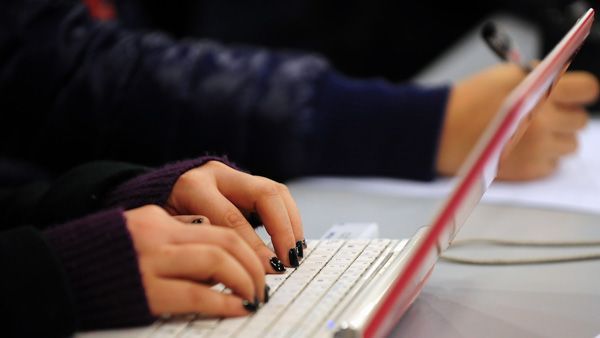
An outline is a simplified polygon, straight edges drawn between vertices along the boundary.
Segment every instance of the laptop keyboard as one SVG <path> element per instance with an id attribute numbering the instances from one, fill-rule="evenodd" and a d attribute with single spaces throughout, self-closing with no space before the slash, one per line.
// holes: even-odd
<path id="1" fill-rule="evenodd" d="M 250 316 L 224 319 L 213 319 L 199 318 L 193 315 L 160 321 L 155 324 L 147 337 L 152 338 L 257 337 L 265 338 L 278 337 L 314 337 L 320 332 L 327 332 L 335 327 L 335 312 L 343 310 L 351 299 L 377 270 L 376 265 L 385 263 L 386 257 L 380 258 L 384 254 L 391 255 L 387 249 L 395 247 L 400 241 L 384 239 L 353 239 L 351 240 L 335 240 L 309 241 L 302 264 L 296 269 L 288 268 L 286 273 L 266 276 L 267 283 L 271 288 L 269 302 L 260 308 L 258 312 Z"/>

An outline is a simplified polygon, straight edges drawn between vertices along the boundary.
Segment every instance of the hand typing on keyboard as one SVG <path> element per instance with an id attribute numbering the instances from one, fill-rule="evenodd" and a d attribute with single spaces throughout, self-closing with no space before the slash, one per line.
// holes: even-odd
<path id="1" fill-rule="evenodd" d="M 331 336 L 329 320 L 340 314 L 361 291 L 365 289 L 372 278 L 386 269 L 385 264 L 394 252 L 400 252 L 407 241 L 380 239 L 366 239 L 338 240 L 310 241 L 310 246 L 305 252 L 305 260 L 298 269 L 289 269 L 285 273 L 265 276 L 270 287 L 270 300 L 256 313 L 250 316 L 224 319 L 197 317 L 192 316 L 175 318 L 157 322 L 144 334 L 145 338 L 192 338 L 255 337 L 266 338 L 287 337 L 298 338 Z"/>
<path id="2" fill-rule="evenodd" d="M 236 170 L 221 162 L 212 161 L 182 174 L 175 184 L 165 207 L 171 215 L 201 214 L 209 217 L 213 224 L 234 229 L 253 249 L 259 257 L 265 271 L 272 273 L 284 271 L 284 265 L 297 267 L 306 247 L 300 214 L 286 186 L 263 177 L 255 176 Z M 267 247 L 256 233 L 246 217 L 252 214 L 257 214 L 271 237 L 276 254 Z"/>
<path id="3" fill-rule="evenodd" d="M 162 208 L 150 205 L 124 212 L 135 250 L 143 286 L 151 313 L 158 316 L 176 314 L 198 314 L 219 317 L 241 316 L 255 311 L 268 300 L 269 288 L 265 283 L 265 272 L 283 275 L 286 266 L 299 267 L 299 260 L 310 250 L 306 246 L 299 212 L 288 190 L 284 185 L 265 178 L 247 174 L 217 160 L 210 160 L 194 168 L 187 170 L 176 179 Z M 262 222 L 271 238 L 274 249 L 269 249 L 255 231 L 247 218 L 252 215 Z M 214 284 L 225 287 L 227 291 L 215 288 Z M 181 164 L 176 164 L 172 167 L 180 170 Z M 160 172 L 172 170 L 168 166 Z"/>
<path id="4" fill-rule="evenodd" d="M 219 227 L 187 225 L 173 218 L 158 206 L 146 206 L 125 212 L 127 227 L 132 237 L 137 256 L 143 284 L 150 310 L 155 315 L 186 313 L 201 313 L 216 316 L 241 316 L 257 310 L 260 301 L 265 300 L 265 272 L 256 254 L 248 244 L 233 230 Z M 223 293 L 211 288 L 213 282 L 221 283 L 230 289 L 232 293 Z M 203 223 L 208 223 L 208 218 L 203 218 Z"/>

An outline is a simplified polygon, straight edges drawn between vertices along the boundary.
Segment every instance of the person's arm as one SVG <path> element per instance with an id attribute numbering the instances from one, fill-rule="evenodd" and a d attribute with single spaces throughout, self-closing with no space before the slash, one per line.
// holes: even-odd
<path id="1" fill-rule="evenodd" d="M 0 109 L 13 117 L 14 124 L 2 124 L 2 140 L 9 143 L 26 130 L 28 136 L 14 151 L 51 167 L 69 165 L 93 158 L 106 158 L 154 164 L 194 155 L 203 150 L 228 154 L 252 172 L 280 179 L 309 174 L 380 175 L 424 179 L 433 178 L 435 171 L 435 156 L 448 88 L 427 89 L 375 80 L 354 80 L 346 78 L 331 69 L 324 59 L 311 54 L 279 52 L 241 46 L 225 46 L 209 41 L 175 41 L 162 34 L 124 30 L 116 23 L 99 23 L 91 20 L 82 5 L 65 2 L 12 0 L 2 4 L 1 12 L 4 35 L 0 36 L 3 60 L 0 75 Z"/>
<path id="2" fill-rule="evenodd" d="M 548 97 L 533 110 L 531 117 L 527 122 L 527 129 L 506 148 L 499 164 L 498 179 L 516 181 L 539 179 L 555 172 L 562 158 L 577 151 L 578 132 L 587 125 L 588 113 L 584 107 L 596 101 L 600 93 L 600 85 L 597 78 L 590 73 L 575 71 L 564 74 L 556 84 Z M 436 166 L 439 174 L 451 176 L 456 174 L 471 150 L 507 96 L 522 80 L 526 75 L 518 66 L 511 64 L 500 64 L 475 74 L 458 82 L 454 88 L 449 100 Z"/>
<path id="3" fill-rule="evenodd" d="M 39 336 L 42 329 L 46 337 L 58 337 L 79 330 L 147 324 L 156 316 L 165 313 L 199 312 L 223 316 L 242 315 L 257 309 L 257 301 L 265 299 L 264 269 L 253 247 L 232 230 L 221 227 L 183 225 L 157 206 L 145 206 L 124 212 L 119 208 L 108 209 L 80 219 L 77 214 L 112 205 L 132 207 L 149 203 L 161 203 L 175 214 L 194 215 L 180 207 L 178 203 L 191 203 L 188 199 L 171 192 L 176 182 L 186 194 L 193 187 L 191 202 L 195 208 L 212 201 L 211 208 L 223 204 L 215 195 L 219 188 L 234 189 L 226 194 L 237 203 L 258 205 L 265 224 L 279 220 L 271 205 L 278 203 L 273 194 L 263 195 L 268 180 L 240 173 L 226 166 L 205 165 L 212 157 L 203 157 L 152 170 L 126 164 L 101 162 L 87 164 L 70 171 L 51 184 L 33 185 L 2 194 L 3 208 L 17 207 L 25 213 L 13 219 L 45 219 L 37 228 L 7 222 L 9 213 L 3 212 L 0 240 L 0 266 L 6 274 L 0 286 L 2 293 L 9 295 L 1 307 L 8 312 L 0 321 L 12 336 Z M 220 281 L 235 290 L 233 295 L 218 294 L 199 281 Z M 11 196 L 28 193 L 38 197 L 20 205 L 10 204 Z M 281 239 L 286 236 L 284 229 L 291 233 L 291 227 L 271 225 Z M 37 326 L 24 325 L 34 310 L 39 316 Z M 70 219 L 60 225 L 46 224 L 58 219 Z M 177 183 L 188 172 L 195 176 Z M 177 198 L 177 203 L 166 203 L 170 198 Z M 216 262 L 221 262 L 216 269 L 210 267 Z M 208 218 L 204 217 L 204 223 L 209 224 Z"/>
<path id="4" fill-rule="evenodd" d="M 121 163 L 97 163 L 77 168 L 59 178 L 56 182 L 40 181 L 16 187 L 0 189 L 0 268 L 3 272 L 0 291 L 4 295 L 0 322 L 8 337 L 63 337 L 80 329 L 138 325 L 150 323 L 152 319 L 148 309 L 130 236 L 125 226 L 122 210 L 115 208 L 84 218 L 79 217 L 102 208 L 102 197 L 115 185 L 145 171 L 142 167 Z M 31 326 L 33 316 L 36 324 Z"/>
<path id="5" fill-rule="evenodd" d="M 20 186 L 0 188 L 0 217 L 3 221 L 0 230 L 14 224 L 34 224 L 41 229 L 50 224 L 64 222 L 106 208 L 106 195 L 123 182 L 148 171 L 149 168 L 137 165 L 119 162 L 95 161 L 76 167 L 64 173 L 54 181 L 44 180 L 31 182 Z"/>
<path id="6" fill-rule="evenodd" d="M 4 333 L 9 337 L 64 337 L 80 329 L 100 328 L 146 324 L 152 321 L 144 293 L 130 236 L 126 229 L 122 211 L 114 209 L 54 227 L 43 232 L 31 226 L 19 226 L 0 232 L 0 266 L 3 278 L 0 287 L 3 297 L 0 320 Z"/>
<path id="7" fill-rule="evenodd" d="M 42 232 L 30 226 L 21 226 L 0 232 L 0 267 L 3 271 L 0 291 L 4 295 L 0 312 L 0 321 L 5 337 L 67 337 L 76 331 L 135 326 L 149 324 L 158 316 L 166 314 L 202 313 L 213 316 L 241 316 L 257 310 L 259 303 L 266 300 L 265 272 L 252 248 L 232 230 L 209 225 L 197 226 L 181 223 L 156 206 L 147 206 L 123 212 L 117 208 L 104 211 L 62 224 L 53 226 Z M 213 283 L 222 283 L 232 290 L 231 294 L 221 293 L 212 289 Z"/>

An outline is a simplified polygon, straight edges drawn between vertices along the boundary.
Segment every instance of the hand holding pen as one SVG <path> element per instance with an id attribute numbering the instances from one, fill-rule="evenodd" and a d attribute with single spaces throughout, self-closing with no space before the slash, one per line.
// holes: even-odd
<path id="1" fill-rule="evenodd" d="M 585 106 L 597 100 L 599 91 L 598 81 L 590 72 L 572 71 L 563 75 L 546 101 L 538 106 L 524 134 L 512 145 L 512 149 L 501 159 L 498 175 L 499 180 L 519 181 L 537 179 L 548 176 L 555 172 L 562 158 L 575 152 L 578 147 L 578 132 L 586 126 L 588 119 L 588 114 Z M 482 36 L 493 51 L 503 60 L 507 62 L 488 68 L 460 81 L 454 85 L 447 105 L 445 122 L 443 128 L 436 166 L 439 173 L 443 175 L 455 175 L 469 151 L 500 107 L 505 98 L 533 67 L 523 57 L 508 35 L 493 24 L 486 24 L 482 32 Z"/>
<path id="2" fill-rule="evenodd" d="M 578 147 L 578 132 L 586 126 L 588 121 L 588 115 L 585 106 L 597 100 L 599 93 L 599 86 L 598 81 L 591 73 L 583 72 L 570 72 L 564 75 L 558 81 L 553 91 L 548 98 L 537 110 L 534 114 L 531 122 L 522 138 L 515 145 L 515 149 L 511 150 L 510 158 L 501 163 L 503 178 L 512 180 L 531 179 L 539 178 L 552 174 L 557 168 L 562 157 L 576 152 Z M 517 65 L 526 72 L 532 71 L 534 62 L 525 61 L 522 54 L 507 32 L 493 22 L 487 22 L 482 29 L 482 37 L 491 49 L 503 60 L 509 63 Z"/>

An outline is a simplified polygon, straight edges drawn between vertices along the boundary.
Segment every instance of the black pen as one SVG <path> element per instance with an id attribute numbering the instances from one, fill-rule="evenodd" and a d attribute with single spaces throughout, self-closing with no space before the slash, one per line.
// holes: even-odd
<path id="1" fill-rule="evenodd" d="M 529 72 L 533 69 L 531 65 L 523 61 L 523 58 L 517 46 L 506 32 L 492 22 L 486 22 L 482 28 L 482 36 L 488 45 L 502 60 L 513 63 L 522 68 L 525 72 Z"/>

